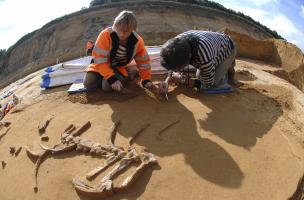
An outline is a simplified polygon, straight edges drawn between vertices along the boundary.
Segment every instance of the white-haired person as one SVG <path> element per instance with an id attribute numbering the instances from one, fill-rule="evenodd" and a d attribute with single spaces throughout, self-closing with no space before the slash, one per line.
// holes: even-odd
<path id="1" fill-rule="evenodd" d="M 214 93 L 229 92 L 233 91 L 234 79 L 235 69 L 234 71 L 236 51 L 235 44 L 229 36 L 223 33 L 207 31 L 192 30 L 180 34 L 166 42 L 163 46 L 160 53 L 161 65 L 167 69 L 173 71 L 173 74 L 171 80 L 176 83 L 188 84 L 190 88 L 196 88 L 203 93 Z M 196 78 L 191 78 L 181 75 L 179 72 L 191 64 L 197 70 L 196 74 Z M 167 92 L 167 85 L 164 83 L 161 88 L 162 92 Z"/>
<path id="2" fill-rule="evenodd" d="M 143 87 L 149 88 L 154 87 L 153 83 L 151 81 L 151 69 L 149 56 L 145 48 L 143 39 L 136 33 L 137 25 L 137 21 L 133 12 L 125 10 L 119 13 L 115 19 L 112 27 L 107 28 L 101 31 L 96 41 L 92 52 L 93 62 L 88 67 L 84 80 L 84 84 L 85 88 L 90 89 L 102 88 L 105 91 L 120 91 L 124 88 L 123 84 L 129 80 L 134 79 L 137 73 L 141 78 L 141 83 Z M 137 65 L 137 69 L 131 69 L 126 66 L 134 59 Z"/>

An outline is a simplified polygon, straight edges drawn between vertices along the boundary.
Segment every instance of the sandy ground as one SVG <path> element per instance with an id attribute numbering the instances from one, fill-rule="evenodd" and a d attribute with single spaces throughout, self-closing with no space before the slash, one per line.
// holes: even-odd
<path id="1" fill-rule="evenodd" d="M 145 171 L 142 175 L 127 191 L 115 194 L 108 199 L 239 199 L 253 200 L 287 199 L 293 195 L 304 172 L 304 143 L 303 126 L 304 94 L 286 81 L 267 72 L 278 70 L 265 64 L 247 60 L 237 60 L 237 79 L 244 83 L 235 93 L 214 95 L 201 95 L 181 87 L 171 89 L 168 102 L 159 102 L 139 88 L 134 90 L 136 95 L 127 95 L 107 94 L 99 92 L 88 95 L 67 95 L 67 86 L 41 92 L 39 86 L 39 78 L 35 77 L 23 84 L 15 93 L 22 98 L 21 104 L 16 107 L 14 113 L 9 113 L 2 121 L 11 121 L 10 127 L 0 129 L 0 160 L 7 163 L 5 167 L 0 168 L 0 199 L 11 200 L 21 199 L 26 200 L 36 200 L 59 199 L 71 200 L 88 198 L 76 193 L 71 182 L 74 177 L 84 180 L 87 173 L 102 163 L 104 159 L 92 157 L 88 154 L 72 152 L 50 157 L 41 165 L 38 177 L 38 192 L 34 193 L 34 164 L 27 156 L 25 146 L 37 151 L 42 151 L 39 146 L 41 142 L 37 127 L 47 116 L 54 115 L 54 117 L 45 131 L 50 141 L 42 143 L 48 146 L 56 144 L 65 128 L 71 123 L 80 126 L 90 120 L 92 127 L 81 136 L 105 144 L 107 133 L 114 121 L 121 120 L 115 144 L 127 148 L 129 140 L 140 127 L 147 123 L 151 124 L 135 141 L 136 148 L 144 147 L 156 156 L 158 163 Z M 16 156 L 10 154 L 9 147 L 22 147 L 20 154 Z M 119 183 L 129 172 L 125 171 L 116 178 L 114 183 Z M 176 120 L 178 122 L 158 136 L 160 130 Z M 100 174 L 94 181 L 86 183 L 95 186 L 105 174 Z"/>

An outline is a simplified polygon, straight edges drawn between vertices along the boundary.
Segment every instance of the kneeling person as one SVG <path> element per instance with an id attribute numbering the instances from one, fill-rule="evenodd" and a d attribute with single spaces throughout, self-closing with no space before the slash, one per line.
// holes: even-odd
<path id="1" fill-rule="evenodd" d="M 182 33 L 166 42 L 163 46 L 160 53 L 162 66 L 169 70 L 175 71 L 179 71 L 185 68 L 186 66 L 191 65 L 197 69 L 196 79 L 185 80 L 187 79 L 187 77 L 183 78 L 177 73 L 173 73 L 172 79 L 180 83 L 189 83 L 189 87 L 195 87 L 203 92 L 210 89 L 216 89 L 227 88 L 232 89 L 230 84 L 234 84 L 234 71 L 236 51 L 234 43 L 230 37 L 222 33 L 193 30 Z M 166 88 L 162 89 L 166 91 Z"/>
<path id="2" fill-rule="evenodd" d="M 123 83 L 135 77 L 137 72 L 139 73 L 142 85 L 147 88 L 154 86 L 151 81 L 151 73 L 150 60 L 144 45 L 144 41 L 135 31 L 137 27 L 137 21 L 132 11 L 122 11 L 115 19 L 113 27 L 107 28 L 100 33 L 95 43 L 92 54 L 93 58 L 93 63 L 89 65 L 84 81 L 84 86 L 88 89 L 92 89 L 101 88 L 105 91 L 121 91 L 123 88 Z M 134 58 L 137 65 L 137 69 L 130 69 L 126 67 Z"/>

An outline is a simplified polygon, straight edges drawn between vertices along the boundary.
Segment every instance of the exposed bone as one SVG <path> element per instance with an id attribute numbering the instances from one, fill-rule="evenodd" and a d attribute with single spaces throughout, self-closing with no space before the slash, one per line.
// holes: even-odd
<path id="1" fill-rule="evenodd" d="M 78 151 L 82 151 L 83 150 L 83 146 L 79 144 L 77 144 L 76 150 Z"/>
<path id="2" fill-rule="evenodd" d="M 41 122 L 40 123 L 38 126 L 38 131 L 40 135 L 45 133 L 45 131 L 50 122 L 53 118 L 54 117 L 52 114 L 51 116 L 47 116 L 49 117 L 45 120 Z"/>
<path id="3" fill-rule="evenodd" d="M 40 165 L 46 160 L 47 156 L 51 154 L 51 151 L 49 150 L 45 150 L 39 157 L 36 163 L 35 168 L 35 178 L 34 191 L 37 192 L 38 190 L 38 174 Z"/>
<path id="4" fill-rule="evenodd" d="M 117 129 L 120 123 L 120 121 L 118 121 L 114 123 L 110 130 L 106 140 L 106 144 L 110 146 L 111 147 L 116 148 L 116 146 L 114 144 L 116 136 Z"/>
<path id="5" fill-rule="evenodd" d="M 168 129 L 174 125 L 180 122 L 178 119 L 177 121 L 173 122 L 161 130 L 159 131 L 158 136 L 159 136 Z"/>
<path id="6" fill-rule="evenodd" d="M 107 159 L 103 164 L 103 165 L 96 168 L 87 174 L 86 178 L 89 180 L 91 180 L 106 169 L 111 165 L 117 161 L 119 160 L 127 154 L 125 152 L 121 152 L 116 156 L 112 156 Z"/>
<path id="7" fill-rule="evenodd" d="M 91 127 L 91 124 L 89 120 L 86 124 L 85 124 L 74 133 L 72 133 L 73 136 L 76 137 L 74 136 L 79 136 L 86 131 Z"/>
<path id="8" fill-rule="evenodd" d="M 97 197 L 101 199 L 104 198 L 108 197 L 112 195 L 113 195 L 112 184 L 113 184 L 112 181 L 108 181 L 99 187 L 98 188 L 94 188 L 86 184 L 82 181 L 78 179 L 73 179 L 73 181 L 72 182 L 77 192 L 83 195 L 90 197 Z"/>
<path id="9" fill-rule="evenodd" d="M 52 154 L 61 153 L 65 152 L 70 151 L 76 148 L 76 144 L 66 145 L 64 145 L 64 146 L 60 144 L 58 145 L 56 145 L 52 148 L 47 147 L 41 144 L 40 143 L 40 147 L 45 150 L 50 151 Z"/>
<path id="10" fill-rule="evenodd" d="M 2 167 L 4 169 L 7 163 L 5 161 L 1 161 Z"/>
<path id="11" fill-rule="evenodd" d="M 14 155 L 14 154 L 16 151 L 15 147 L 9 147 L 10 151 L 10 154 L 13 155 Z"/>
<path id="12" fill-rule="evenodd" d="M 135 161 L 138 156 L 137 151 L 136 153 L 135 149 L 133 149 L 125 156 L 127 157 L 122 158 L 122 159 L 119 163 L 119 164 L 114 167 L 101 181 L 101 183 L 103 183 L 109 180 L 113 179 L 113 177 L 128 166 L 134 161 Z"/>
<path id="13" fill-rule="evenodd" d="M 64 130 L 64 134 L 65 133 L 71 129 L 73 128 L 77 128 L 72 124 L 71 124 Z"/>
<path id="14" fill-rule="evenodd" d="M 38 190 L 38 173 L 40 165 L 44 162 L 48 155 L 53 154 L 60 153 L 73 150 L 76 149 L 77 144 L 73 143 L 74 144 L 63 145 L 62 142 L 65 140 L 61 138 L 61 143 L 55 145 L 51 148 L 45 147 L 44 145 L 40 144 L 41 148 L 44 149 L 44 152 L 40 155 L 39 156 L 35 166 L 35 180 L 34 191 L 37 192 Z M 91 126 L 90 122 L 88 122 L 83 126 L 80 129 L 74 133 L 70 133 L 73 134 L 76 136 L 81 134 L 85 131 Z M 71 130 L 73 130 L 73 126 L 69 126 L 68 129 L 66 129 L 68 133 Z M 72 128 L 69 128 L 70 127 Z"/>
<path id="15" fill-rule="evenodd" d="M 127 189 L 130 186 L 134 183 L 137 179 L 145 170 L 147 168 L 151 165 L 157 163 L 157 161 L 153 154 L 148 152 L 144 152 L 146 153 L 141 153 L 140 155 L 142 163 L 138 166 L 132 174 L 126 178 L 120 186 L 115 188 L 115 191 L 119 191 Z"/>
<path id="16" fill-rule="evenodd" d="M 22 149 L 22 147 L 19 147 L 16 151 L 14 155 L 17 156 L 18 156 Z"/>
<path id="17" fill-rule="evenodd" d="M 64 133 L 68 135 L 72 133 L 72 132 L 76 130 L 76 127 L 73 125 L 71 129 L 70 129 L 65 132 Z"/>
<path id="18" fill-rule="evenodd" d="M 131 146 L 128 151 L 128 154 L 109 172 L 101 181 L 100 185 L 95 188 L 88 185 L 78 179 L 74 179 L 72 182 L 77 192 L 83 195 L 91 197 L 105 198 L 111 195 L 115 192 L 120 192 L 126 189 L 135 182 L 138 177 L 143 173 L 146 168 L 157 162 L 153 154 L 148 152 L 141 152 L 138 156 L 138 154 L 134 147 Z M 121 185 L 117 186 L 113 185 L 113 178 L 119 173 L 130 165 L 130 164 L 138 159 L 139 156 L 141 163 L 131 175 L 126 178 Z"/>
<path id="19" fill-rule="evenodd" d="M 33 152 L 27 147 L 25 147 L 28 155 L 38 158 L 35 167 L 35 184 L 34 189 L 36 193 L 38 190 L 38 175 L 41 164 L 45 161 L 48 156 L 52 156 L 54 154 L 70 151 L 79 150 L 83 152 L 87 152 L 107 158 L 103 165 L 89 172 L 86 178 L 90 180 L 97 176 L 99 173 L 104 172 L 107 168 L 116 163 L 110 172 L 104 176 L 97 187 L 92 187 L 77 179 L 73 179 L 73 184 L 77 192 L 87 196 L 93 196 L 101 198 L 112 195 L 116 191 L 120 191 L 126 188 L 133 183 L 146 168 L 152 164 L 157 162 L 153 154 L 147 152 L 143 152 L 139 154 L 133 146 L 129 147 L 128 151 L 126 151 L 121 147 L 114 145 L 117 128 L 120 122 L 119 121 L 114 123 L 109 132 L 106 145 L 102 145 L 91 140 L 81 138 L 78 136 L 91 127 L 90 121 L 76 131 L 75 125 L 70 125 L 61 136 L 59 143 L 50 148 L 40 144 L 41 147 L 44 151 L 40 154 Z M 131 175 L 126 178 L 120 186 L 113 186 L 113 179 L 121 172 L 129 167 L 131 163 L 139 161 L 142 162 Z M 150 125 L 146 124 L 131 138 L 130 143 L 132 144 L 135 138 Z"/>
<path id="20" fill-rule="evenodd" d="M 26 152 L 28 156 L 31 160 L 36 162 L 38 158 L 41 154 L 38 153 L 31 150 L 30 149 L 28 146 L 25 146 Z"/>
<path id="21" fill-rule="evenodd" d="M 47 141 L 45 142 L 49 141 L 49 137 L 47 136 L 43 136 L 40 138 L 42 141 Z"/>
<path id="22" fill-rule="evenodd" d="M 133 137 L 129 140 L 129 145 L 132 145 L 134 141 L 138 136 L 139 134 L 143 132 L 146 128 L 150 126 L 150 124 L 149 123 L 145 124 L 142 128 L 141 126 L 140 130 L 135 133 Z"/>
<path id="23" fill-rule="evenodd" d="M 64 143 L 65 143 L 65 141 L 66 137 L 70 135 L 75 129 L 76 131 L 76 129 L 75 125 L 71 124 L 64 130 L 64 131 L 61 135 L 61 142 Z"/>

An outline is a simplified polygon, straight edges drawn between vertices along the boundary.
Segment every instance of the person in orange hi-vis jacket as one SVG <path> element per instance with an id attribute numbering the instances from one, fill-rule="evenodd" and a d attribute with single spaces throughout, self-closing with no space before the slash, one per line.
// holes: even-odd
<path id="1" fill-rule="evenodd" d="M 144 46 L 144 41 L 135 31 L 137 27 L 137 21 L 132 11 L 122 11 L 115 19 L 112 27 L 107 28 L 100 32 L 96 41 L 92 52 L 93 62 L 88 67 L 84 80 L 84 84 L 85 88 L 90 89 L 102 88 L 103 91 L 122 91 L 123 85 L 126 81 L 134 79 L 137 73 L 140 75 L 142 86 L 149 89 L 156 88 L 156 87 L 151 81 L 151 69 L 149 56 Z M 128 68 L 127 65 L 134 59 L 137 65 L 137 69 Z"/>
<path id="2" fill-rule="evenodd" d="M 92 53 L 94 46 L 94 42 L 91 40 L 89 40 L 86 45 L 86 54 L 87 56 L 91 56 L 92 54 Z"/>

